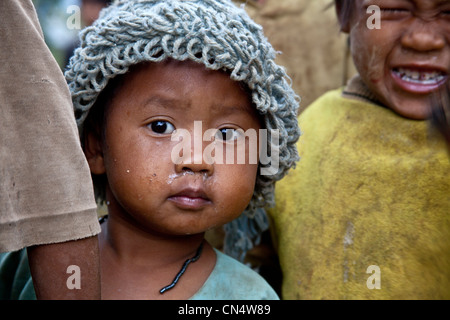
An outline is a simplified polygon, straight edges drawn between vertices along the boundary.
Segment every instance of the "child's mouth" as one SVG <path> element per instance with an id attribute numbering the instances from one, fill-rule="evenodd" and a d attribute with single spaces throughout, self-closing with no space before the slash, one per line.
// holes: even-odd
<path id="1" fill-rule="evenodd" d="M 418 70 L 403 68 L 394 68 L 393 73 L 397 75 L 401 80 L 412 83 L 426 85 L 436 85 L 440 83 L 446 79 L 446 75 L 440 71 L 428 71 Z"/>
<path id="2" fill-rule="evenodd" d="M 417 68 L 397 67 L 392 69 L 392 74 L 394 79 L 399 86 L 405 90 L 413 93 L 420 94 L 426 94 L 438 89 L 442 85 L 447 81 L 448 75 L 443 71 L 435 69 L 427 68 Z"/>
<path id="3" fill-rule="evenodd" d="M 198 210 L 202 208 L 211 204 L 211 200 L 207 196 L 202 189 L 198 190 L 189 188 L 186 188 L 175 194 L 169 197 L 168 200 L 174 203 L 177 207 L 188 210 Z"/>

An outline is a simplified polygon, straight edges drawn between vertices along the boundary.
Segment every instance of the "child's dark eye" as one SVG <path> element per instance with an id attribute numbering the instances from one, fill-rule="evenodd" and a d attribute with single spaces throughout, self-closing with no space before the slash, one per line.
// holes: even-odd
<path id="1" fill-rule="evenodd" d="M 219 129 L 216 134 L 216 139 L 221 140 L 226 142 L 229 141 L 231 142 L 232 141 L 238 140 L 242 135 L 242 130 L 235 129 L 231 128 L 221 128 L 223 129 Z"/>
<path id="2" fill-rule="evenodd" d="M 381 8 L 381 11 L 388 12 L 405 12 L 409 11 L 407 9 L 399 8 Z"/>
<path id="3" fill-rule="evenodd" d="M 382 18 L 393 18 L 402 17 L 406 16 L 410 12 L 408 9 L 404 8 L 380 8 Z"/>
<path id="4" fill-rule="evenodd" d="M 171 134 L 175 129 L 175 127 L 170 123 L 171 122 L 158 120 L 158 121 L 151 122 L 151 123 L 147 125 L 154 133 L 161 134 Z"/>

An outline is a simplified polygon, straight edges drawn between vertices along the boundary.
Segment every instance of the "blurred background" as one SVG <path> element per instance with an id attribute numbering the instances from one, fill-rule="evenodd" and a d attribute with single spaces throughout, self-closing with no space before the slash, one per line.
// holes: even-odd
<path id="1" fill-rule="evenodd" d="M 33 0 L 45 37 L 47 44 L 60 65 L 61 67 L 65 58 L 65 49 L 76 42 L 79 30 L 73 29 L 69 29 L 66 24 L 67 20 L 71 15 L 67 11 L 69 7 L 75 5 L 81 8 L 81 0 Z"/>
<path id="2" fill-rule="evenodd" d="M 45 38 L 46 42 L 62 69 L 64 69 L 67 62 L 78 42 L 78 35 L 81 29 L 93 23 L 98 16 L 100 10 L 111 2 L 111 0 L 33 0 Z"/>

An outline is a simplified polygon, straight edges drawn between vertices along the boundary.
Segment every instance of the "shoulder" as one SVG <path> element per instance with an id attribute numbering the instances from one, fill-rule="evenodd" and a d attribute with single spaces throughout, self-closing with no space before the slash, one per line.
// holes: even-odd
<path id="1" fill-rule="evenodd" d="M 27 252 L 26 248 L 15 252 L 0 253 L 0 300 L 33 300 L 36 298 L 28 262 Z"/>
<path id="2" fill-rule="evenodd" d="M 342 87 L 337 89 L 331 90 L 325 93 L 318 98 L 309 105 L 305 109 L 300 115 L 299 120 L 304 124 L 306 120 L 311 121 L 319 118 L 316 116 L 320 114 L 320 118 L 327 117 L 335 117 L 341 114 L 346 114 L 351 110 L 368 111 L 361 107 L 362 105 L 375 106 L 374 104 L 368 102 L 361 99 L 352 98 L 344 95 L 344 87 Z"/>
<path id="3" fill-rule="evenodd" d="M 323 106 L 328 106 L 330 102 L 334 102 L 347 99 L 342 96 L 343 91 L 343 87 L 340 88 L 337 88 L 326 92 L 324 93 L 316 99 L 309 105 L 308 105 L 302 113 L 306 112 L 306 110 L 313 108 L 313 109 L 320 108 L 325 107 Z"/>
<path id="4" fill-rule="evenodd" d="M 305 196 L 322 187 L 323 178 L 334 174 L 333 170 L 323 169 L 330 164 L 337 164 L 341 156 L 345 156 L 354 153 L 353 146 L 359 139 L 366 126 L 372 126 L 373 119 L 379 119 L 372 113 L 384 112 L 383 108 L 355 99 L 351 99 L 343 96 L 343 87 L 326 92 L 318 98 L 299 115 L 299 123 L 301 135 L 297 143 L 300 160 L 294 169 L 290 170 L 286 176 L 275 184 L 275 207 L 267 209 L 269 214 L 276 222 L 281 219 L 280 212 L 298 212 L 299 208 L 306 207 Z M 290 215 L 286 214 L 282 217 L 291 224 Z M 312 205 L 316 202 L 312 198 L 307 201 Z M 295 223 L 288 227 L 294 227 Z"/>
<path id="5" fill-rule="evenodd" d="M 215 249 L 217 259 L 216 264 L 210 276 L 202 287 L 191 299 L 196 300 L 279 300 L 278 296 L 274 290 L 267 282 L 264 278 L 250 268 L 241 263 L 235 259 Z"/>

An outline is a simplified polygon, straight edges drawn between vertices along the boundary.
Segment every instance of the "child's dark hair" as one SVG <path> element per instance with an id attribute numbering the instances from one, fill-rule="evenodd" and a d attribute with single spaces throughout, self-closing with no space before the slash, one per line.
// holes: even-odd
<path id="1" fill-rule="evenodd" d="M 105 138 L 106 111 L 113 100 L 116 94 L 121 86 L 124 75 L 120 75 L 111 80 L 105 88 L 99 95 L 90 112 L 85 121 L 85 125 L 80 133 L 83 150 L 85 147 L 87 136 L 91 134 L 95 135 L 98 140 L 103 142 Z M 99 175 L 95 174 L 91 174 L 94 188 L 96 202 L 101 205 L 105 203 L 106 197 L 106 191 L 107 179 L 106 174 Z"/>
<path id="2" fill-rule="evenodd" d="M 334 0 L 336 10 L 338 14 L 338 19 L 342 30 L 343 26 L 347 26 L 350 21 L 351 15 L 352 15 L 352 11 L 354 8 L 354 0 Z"/>

